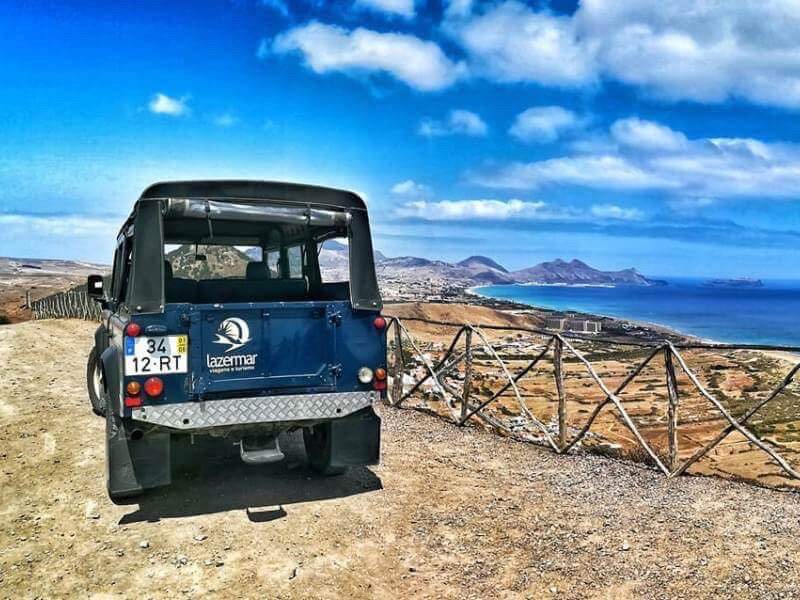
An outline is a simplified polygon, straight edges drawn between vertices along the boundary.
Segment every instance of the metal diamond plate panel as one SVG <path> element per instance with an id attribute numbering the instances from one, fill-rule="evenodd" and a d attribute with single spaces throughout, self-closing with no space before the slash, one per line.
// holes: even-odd
<path id="1" fill-rule="evenodd" d="M 342 392 L 332 393 L 274 396 L 225 399 L 148 406 L 134 409 L 132 413 L 133 419 L 179 429 L 193 429 L 244 424 L 336 418 L 341 417 L 373 404 L 376 398 L 376 392 Z"/>

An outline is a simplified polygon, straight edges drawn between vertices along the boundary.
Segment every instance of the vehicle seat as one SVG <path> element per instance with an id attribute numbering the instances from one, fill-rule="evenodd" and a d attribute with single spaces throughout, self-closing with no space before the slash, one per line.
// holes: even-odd
<path id="1" fill-rule="evenodd" d="M 183 278 L 177 278 L 173 276 L 173 272 L 171 264 L 168 260 L 164 260 L 164 294 L 166 303 L 191 303 L 195 302 L 197 294 L 197 284 L 194 280 Z"/>
<path id="2" fill-rule="evenodd" d="M 270 279 L 270 273 L 268 265 L 262 262 L 249 262 L 246 267 L 246 279 L 249 281 L 261 281 Z"/>
<path id="3" fill-rule="evenodd" d="M 305 279 L 222 279 L 218 280 L 202 280 L 198 282 L 197 295 L 197 302 L 207 303 L 285 301 L 289 301 L 306 299 L 308 294 L 307 283 Z"/>

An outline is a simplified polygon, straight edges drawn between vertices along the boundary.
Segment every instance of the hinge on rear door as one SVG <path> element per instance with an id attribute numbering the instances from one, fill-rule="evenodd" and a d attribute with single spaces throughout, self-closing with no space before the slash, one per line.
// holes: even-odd
<path id="1" fill-rule="evenodd" d="M 331 365 L 329 369 L 330 374 L 335 378 L 337 378 L 341 376 L 342 372 L 343 369 L 341 364 L 334 364 L 336 365 Z"/>
<path id="2" fill-rule="evenodd" d="M 328 318 L 331 323 L 336 326 L 340 325 L 342 322 L 342 313 L 337 311 L 330 314 Z"/>

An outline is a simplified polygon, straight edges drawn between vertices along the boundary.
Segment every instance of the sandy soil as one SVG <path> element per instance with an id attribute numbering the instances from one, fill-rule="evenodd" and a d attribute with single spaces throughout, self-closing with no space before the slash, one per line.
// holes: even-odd
<path id="1" fill-rule="evenodd" d="M 127 505 L 112 505 L 104 491 L 103 421 L 90 413 L 84 387 L 84 362 L 94 324 L 71 321 L 43 321 L 0 326 L 0 598 L 113 597 L 439 598 L 766 598 L 795 597 L 800 592 L 798 572 L 800 496 L 707 478 L 666 479 L 642 467 L 593 456 L 559 457 L 539 447 L 508 440 L 470 426 L 461 429 L 419 412 L 384 409 L 383 464 L 330 480 L 309 474 L 297 438 L 286 439 L 287 461 L 269 468 L 244 466 L 226 445 L 176 449 L 180 461 L 192 456 L 191 467 L 178 468 L 174 485 Z"/>

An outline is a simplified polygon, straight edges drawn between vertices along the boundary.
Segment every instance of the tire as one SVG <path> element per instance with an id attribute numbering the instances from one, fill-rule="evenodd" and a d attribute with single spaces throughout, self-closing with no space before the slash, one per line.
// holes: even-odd
<path id="1" fill-rule="evenodd" d="M 303 433 L 304 443 L 309 464 L 314 471 L 325 476 L 333 476 L 342 474 L 346 471 L 346 467 L 335 467 L 331 466 L 331 447 L 331 423 L 323 423 L 310 427 L 304 428 Z"/>
<path id="2" fill-rule="evenodd" d="M 105 389 L 101 365 L 95 348 L 93 348 L 89 355 L 87 365 L 87 388 L 92 410 L 97 416 L 105 416 L 106 410 Z"/>

